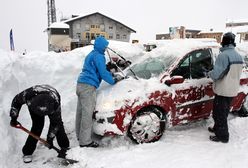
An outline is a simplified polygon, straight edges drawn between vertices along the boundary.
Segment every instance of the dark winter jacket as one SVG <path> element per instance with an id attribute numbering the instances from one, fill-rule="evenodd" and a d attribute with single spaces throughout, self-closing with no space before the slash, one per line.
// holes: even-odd
<path id="1" fill-rule="evenodd" d="M 53 137 L 55 136 L 61 125 L 62 126 L 63 125 L 61 117 L 60 96 L 56 89 L 48 85 L 36 85 L 25 90 L 15 96 L 12 102 L 11 107 L 10 114 L 11 118 L 17 119 L 19 115 L 20 110 L 23 104 L 27 105 L 30 112 L 31 113 L 35 114 L 42 117 L 48 115 L 48 116 L 50 120 L 50 125 L 48 133 L 48 136 Z"/>
<path id="2" fill-rule="evenodd" d="M 218 56 L 215 62 L 215 64 L 213 70 L 209 72 L 209 76 L 214 80 L 214 84 L 213 88 L 214 92 L 215 93 L 220 96 L 231 97 L 237 96 L 240 85 L 240 77 L 242 72 L 243 64 L 243 59 L 241 55 L 236 51 L 234 45 L 230 44 L 220 49 L 221 53 Z"/>
<path id="3" fill-rule="evenodd" d="M 88 84 L 97 88 L 98 88 L 102 80 L 102 79 L 108 83 L 113 85 L 114 83 L 115 85 L 115 81 L 112 76 L 112 75 L 106 68 L 106 62 L 104 53 L 106 48 L 107 47 L 109 42 L 104 38 L 102 37 L 97 37 L 94 44 L 94 50 L 93 50 L 86 56 L 83 68 L 78 78 L 77 82 L 79 83 L 83 83 Z"/>

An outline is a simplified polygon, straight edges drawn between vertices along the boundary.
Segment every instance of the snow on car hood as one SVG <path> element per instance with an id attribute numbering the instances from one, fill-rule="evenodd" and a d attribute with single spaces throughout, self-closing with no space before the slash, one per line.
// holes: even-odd
<path id="1" fill-rule="evenodd" d="M 164 91 L 172 92 L 174 95 L 174 90 L 168 87 L 167 85 L 160 83 L 158 78 L 152 78 L 148 80 L 142 79 L 137 80 L 133 78 L 129 78 L 124 80 L 112 86 L 105 83 L 103 83 L 100 87 L 97 92 L 97 98 L 96 111 L 103 113 L 108 113 L 120 108 L 125 105 L 131 105 L 134 101 L 135 99 L 139 98 L 139 101 L 135 103 L 142 103 L 149 99 L 148 98 L 149 94 L 157 90 Z"/>

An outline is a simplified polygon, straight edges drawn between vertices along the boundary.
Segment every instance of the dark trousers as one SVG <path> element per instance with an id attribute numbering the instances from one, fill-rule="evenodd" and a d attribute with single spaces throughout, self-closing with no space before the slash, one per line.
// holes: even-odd
<path id="1" fill-rule="evenodd" d="M 214 126 L 213 128 L 215 132 L 215 134 L 219 139 L 224 140 L 229 140 L 229 136 L 227 118 L 230 111 L 230 107 L 233 97 L 227 97 L 216 95 L 215 95 L 213 107 L 213 114 Z"/>
<path id="2" fill-rule="evenodd" d="M 45 116 L 39 116 L 31 112 L 30 111 L 31 119 L 32 119 L 32 123 L 31 132 L 38 136 L 40 136 L 42 132 L 44 125 L 45 120 Z M 62 124 L 56 135 L 56 137 L 58 144 L 61 148 L 68 148 L 69 146 L 69 140 L 66 134 L 64 128 L 62 120 L 61 122 Z M 36 148 L 36 147 L 38 140 L 29 135 L 24 146 L 23 145 L 22 151 L 24 155 L 32 155 Z"/>

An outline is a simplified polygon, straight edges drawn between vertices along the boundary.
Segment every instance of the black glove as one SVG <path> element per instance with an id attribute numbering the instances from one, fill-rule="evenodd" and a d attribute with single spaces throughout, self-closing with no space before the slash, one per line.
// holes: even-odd
<path id="1" fill-rule="evenodd" d="M 114 77 L 113 77 L 115 81 L 115 83 L 116 83 L 124 79 L 124 77 L 122 75 L 118 74 L 114 74 Z"/>
<path id="2" fill-rule="evenodd" d="M 18 113 L 19 113 L 17 109 L 13 107 L 11 107 L 10 113 L 10 117 L 13 118 L 17 118 L 18 117 Z"/>
<path id="3" fill-rule="evenodd" d="M 10 124 L 12 127 L 16 127 L 19 123 L 18 124 L 17 118 L 11 118 Z"/>
<path id="4" fill-rule="evenodd" d="M 116 65 L 117 64 L 111 63 L 113 62 L 108 62 L 106 65 L 107 70 L 111 72 L 117 72 L 117 68 L 118 69 Z"/>
<path id="5" fill-rule="evenodd" d="M 124 60 L 119 60 L 117 63 L 117 65 L 123 69 L 124 69 L 130 65 L 131 65 L 131 61 L 127 60 L 128 61 Z"/>
<path id="6" fill-rule="evenodd" d="M 49 144 L 45 145 L 50 149 L 52 149 L 53 145 L 53 139 L 55 138 L 47 137 L 47 143 Z"/>

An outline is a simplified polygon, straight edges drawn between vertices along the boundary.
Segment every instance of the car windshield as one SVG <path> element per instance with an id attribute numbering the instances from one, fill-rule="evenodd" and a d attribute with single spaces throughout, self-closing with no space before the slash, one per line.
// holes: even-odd
<path id="1" fill-rule="evenodd" d="M 152 57 L 148 58 L 141 62 L 133 65 L 131 68 L 131 70 L 129 69 L 127 73 L 127 76 L 134 76 L 134 74 L 130 71 L 132 70 L 138 78 L 149 79 L 152 77 L 157 77 L 163 72 L 169 68 L 176 59 L 176 57 L 171 56 L 169 57 Z"/>

